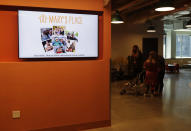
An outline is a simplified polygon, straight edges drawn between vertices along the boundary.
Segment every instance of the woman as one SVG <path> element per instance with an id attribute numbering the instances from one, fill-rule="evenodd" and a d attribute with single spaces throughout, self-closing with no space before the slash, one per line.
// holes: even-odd
<path id="1" fill-rule="evenodd" d="M 134 45 L 132 51 L 132 53 L 130 57 L 129 64 L 132 76 L 137 76 L 142 70 L 143 63 L 142 54 L 137 45 Z"/>
<path id="2" fill-rule="evenodd" d="M 149 90 L 151 90 L 151 93 L 154 93 L 155 87 L 157 86 L 158 70 L 157 56 L 156 52 L 152 51 L 149 54 L 149 55 L 148 59 L 144 62 L 144 68 L 146 72 L 145 83 L 147 86 L 146 94 L 145 95 L 149 93 Z"/>

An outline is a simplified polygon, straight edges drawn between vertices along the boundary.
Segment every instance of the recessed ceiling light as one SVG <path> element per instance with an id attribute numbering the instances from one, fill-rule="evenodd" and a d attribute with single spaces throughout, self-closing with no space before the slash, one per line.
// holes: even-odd
<path id="1" fill-rule="evenodd" d="M 156 8 L 155 7 L 155 11 L 161 11 L 159 12 L 170 11 L 175 10 L 175 7 L 173 6 L 174 4 L 174 0 L 160 0 Z"/>
<path id="2" fill-rule="evenodd" d="M 180 11 L 176 13 L 178 14 L 183 15 L 187 15 L 190 14 L 190 11 L 184 10 L 186 11 Z"/>
<path id="3" fill-rule="evenodd" d="M 155 26 L 153 25 L 149 25 L 147 29 L 147 32 L 152 33 L 156 32 Z"/>
<path id="4" fill-rule="evenodd" d="M 120 24 L 124 23 L 124 21 L 111 21 L 112 24 Z"/>
<path id="5" fill-rule="evenodd" d="M 155 33 L 157 31 L 155 30 L 147 30 L 148 33 Z"/>
<path id="6" fill-rule="evenodd" d="M 175 10 L 175 8 L 173 7 L 159 7 L 154 10 L 157 11 L 162 12 Z"/>

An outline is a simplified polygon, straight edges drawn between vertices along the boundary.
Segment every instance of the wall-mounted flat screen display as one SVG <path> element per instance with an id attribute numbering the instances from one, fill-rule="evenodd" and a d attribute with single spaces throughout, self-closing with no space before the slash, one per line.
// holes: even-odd
<path id="1" fill-rule="evenodd" d="M 50 12 L 30 11 L 18 10 L 19 36 L 19 58 L 60 58 L 91 57 L 98 57 L 98 15 L 89 14 L 65 13 Z"/>

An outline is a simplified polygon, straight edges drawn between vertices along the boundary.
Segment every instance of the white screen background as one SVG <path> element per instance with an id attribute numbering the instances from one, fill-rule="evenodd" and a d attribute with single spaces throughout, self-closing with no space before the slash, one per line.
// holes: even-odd
<path id="1" fill-rule="evenodd" d="M 61 58 L 68 57 L 98 57 L 98 15 L 82 14 L 63 13 L 47 12 L 27 11 L 18 10 L 20 11 L 18 12 L 19 18 L 19 58 L 46 58 L 63 57 Z M 75 52 L 70 52 L 48 56 L 44 49 L 42 45 L 41 37 L 41 33 L 40 29 L 43 28 L 51 28 L 54 26 L 65 26 L 67 30 L 74 31 L 79 33 L 78 39 L 78 43 L 76 44 L 76 48 Z M 51 24 L 47 22 L 48 23 L 40 23 L 39 17 L 42 15 L 51 16 L 63 16 L 82 17 L 82 24 L 69 24 L 61 23 L 57 24 L 55 23 Z"/>

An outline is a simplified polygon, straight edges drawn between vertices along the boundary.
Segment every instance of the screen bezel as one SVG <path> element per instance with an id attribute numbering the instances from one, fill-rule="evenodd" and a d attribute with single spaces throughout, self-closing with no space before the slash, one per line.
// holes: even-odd
<path id="1" fill-rule="evenodd" d="M 56 60 L 63 59 L 74 59 L 72 60 L 77 59 L 98 59 L 99 57 L 99 43 L 100 45 L 99 38 L 99 16 L 102 16 L 103 15 L 103 11 L 98 11 L 82 10 L 77 10 L 67 9 L 63 9 L 47 8 L 31 7 L 17 7 L 17 13 L 19 10 L 26 11 L 32 11 L 45 12 L 62 13 L 80 14 L 84 14 L 97 15 L 98 17 L 98 35 L 97 40 L 98 38 L 97 49 L 97 56 L 93 57 L 92 56 L 88 57 L 89 56 L 83 57 L 25 57 L 27 58 L 20 57 L 20 52 L 19 45 L 20 47 L 19 40 L 19 12 L 18 15 L 18 58 L 21 59 L 25 60 L 28 59 L 34 59 L 36 60 L 40 59 L 41 60 L 46 59 L 53 60 L 58 59 Z"/>

